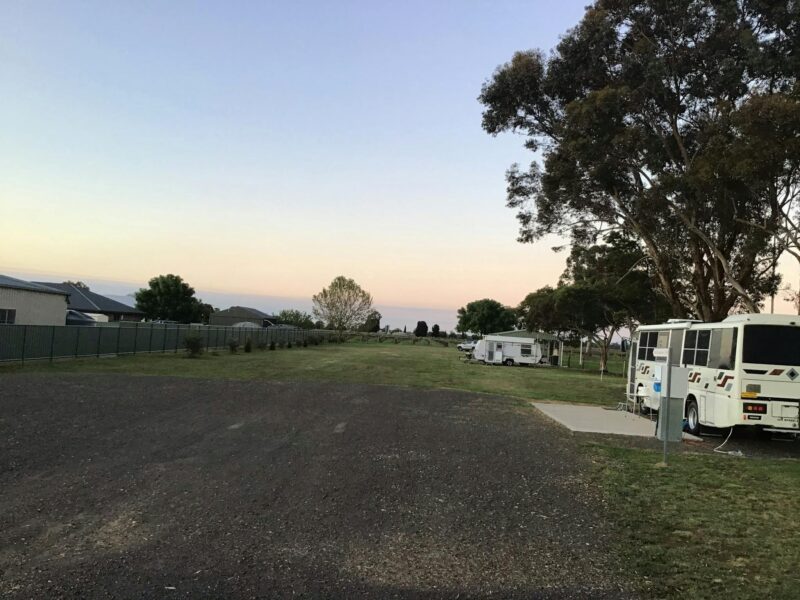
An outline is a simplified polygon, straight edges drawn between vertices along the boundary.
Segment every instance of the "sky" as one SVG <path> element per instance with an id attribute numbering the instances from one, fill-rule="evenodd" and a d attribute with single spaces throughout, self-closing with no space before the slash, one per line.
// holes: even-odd
<path id="1" fill-rule="evenodd" d="M 491 137 L 481 130 L 481 107 L 476 98 L 484 81 L 517 50 L 554 47 L 560 35 L 579 21 L 586 1 L 371 1 L 357 2 L 4 2 L 0 13 L 0 272 L 32 279 L 84 279 L 102 293 L 130 293 L 158 274 L 178 273 L 206 298 L 218 297 L 271 310 L 310 306 L 310 297 L 338 275 L 352 277 L 373 295 L 378 306 L 407 310 L 406 323 L 448 314 L 454 327 L 457 307 L 486 296 L 514 306 L 529 292 L 558 280 L 566 257 L 550 249 L 562 241 L 550 238 L 533 245 L 516 243 L 517 222 L 505 203 L 505 171 L 511 163 L 532 160 L 518 136 Z M 792 282 L 800 277 L 791 263 L 785 273 Z"/>

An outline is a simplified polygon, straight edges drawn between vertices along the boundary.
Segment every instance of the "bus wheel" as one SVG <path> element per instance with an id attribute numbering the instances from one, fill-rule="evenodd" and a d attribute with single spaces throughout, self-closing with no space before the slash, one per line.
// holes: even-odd
<path id="1" fill-rule="evenodd" d="M 693 398 L 692 398 L 687 401 L 686 410 L 686 417 L 688 426 L 687 431 L 693 435 L 699 436 L 701 428 L 699 421 L 699 413 L 697 401 Z"/>
<path id="2" fill-rule="evenodd" d="M 645 386 L 639 385 L 636 390 L 635 400 L 638 405 L 640 414 L 650 414 L 650 409 L 645 406 L 645 397 L 643 393 L 644 387 Z"/>

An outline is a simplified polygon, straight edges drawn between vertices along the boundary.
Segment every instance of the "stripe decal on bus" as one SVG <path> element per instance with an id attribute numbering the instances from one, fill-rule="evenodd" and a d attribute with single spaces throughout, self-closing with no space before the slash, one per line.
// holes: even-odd
<path id="1" fill-rule="evenodd" d="M 729 381 L 734 379 L 734 375 L 725 375 L 720 381 L 717 385 L 717 387 L 724 387 L 728 382 Z"/>

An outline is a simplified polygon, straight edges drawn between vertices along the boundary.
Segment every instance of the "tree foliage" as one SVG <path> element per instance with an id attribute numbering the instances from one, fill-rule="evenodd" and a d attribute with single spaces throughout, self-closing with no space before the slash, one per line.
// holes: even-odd
<path id="1" fill-rule="evenodd" d="M 365 332 L 376 332 L 381 329 L 380 322 L 382 318 L 381 313 L 376 310 L 372 310 L 367 316 L 364 322 L 359 329 Z"/>
<path id="2" fill-rule="evenodd" d="M 514 310 L 493 299 L 484 299 L 471 302 L 464 307 L 458 308 L 458 322 L 456 327 L 457 331 L 484 334 L 510 330 L 515 326 L 517 318 Z"/>
<path id="3" fill-rule="evenodd" d="M 431 336 L 434 337 L 439 337 L 440 335 L 440 328 L 438 324 L 434 324 L 431 329 Z M 446 332 L 444 335 L 445 335 L 446 338 Z"/>
<path id="4" fill-rule="evenodd" d="M 543 330 L 565 337 L 587 338 L 600 349 L 601 368 L 605 369 L 609 347 L 614 336 L 622 327 L 635 328 L 637 324 L 662 321 L 669 316 L 669 306 L 653 287 L 646 257 L 637 243 L 617 232 L 611 232 L 605 236 L 604 243 L 590 246 L 574 245 L 567 261 L 567 267 L 556 288 L 544 287 L 527 296 L 517 309 L 523 324 L 530 330 Z"/>
<path id="5" fill-rule="evenodd" d="M 589 246 L 573 245 L 560 281 L 562 285 L 576 284 L 596 288 L 599 295 L 608 299 L 603 303 L 615 313 L 614 321 L 631 329 L 640 324 L 662 322 L 671 316 L 670 307 L 654 285 L 655 275 L 645 253 L 637 242 L 617 231 L 612 231 L 604 236 L 603 243 Z"/>
<path id="6" fill-rule="evenodd" d="M 279 324 L 291 325 L 297 327 L 305 329 L 313 329 L 315 326 L 312 316 L 305 312 L 294 309 L 283 309 L 278 315 L 278 320 Z"/>
<path id="7" fill-rule="evenodd" d="M 418 337 L 426 337 L 428 333 L 428 324 L 424 321 L 418 321 L 413 333 Z"/>
<path id="8" fill-rule="evenodd" d="M 778 285 L 772 274 L 771 233 L 782 219 L 781 198 L 798 190 L 800 91 L 796 78 L 800 67 L 800 4 L 755 0 L 598 0 L 548 57 L 537 51 L 520 52 L 498 70 L 482 89 L 483 127 L 492 135 L 511 130 L 527 134 L 526 148 L 542 153 L 543 161 L 523 170 L 514 164 L 508 173 L 508 205 L 518 211 L 521 241 L 532 241 L 552 232 L 571 236 L 574 243 L 592 243 L 600 230 L 617 229 L 630 234 L 645 252 L 658 287 L 676 316 L 696 315 L 708 320 L 716 320 L 739 308 L 757 312 L 759 302 Z"/>
<path id="9" fill-rule="evenodd" d="M 563 284 L 555 288 L 546 286 L 530 294 L 524 299 L 519 308 L 524 326 L 530 330 L 543 330 L 565 337 L 587 338 L 600 349 L 600 357 L 601 369 L 605 370 L 607 362 L 608 349 L 612 339 L 622 325 L 622 317 L 616 297 L 605 287 L 586 283 Z"/>
<path id="10" fill-rule="evenodd" d="M 210 316 L 219 309 L 214 307 L 210 304 L 199 301 L 199 304 L 197 318 L 196 320 L 204 324 L 209 324 Z"/>
<path id="11" fill-rule="evenodd" d="M 352 279 L 341 276 L 337 276 L 330 285 L 312 298 L 314 316 L 322 320 L 332 329 L 339 331 L 355 329 L 364 322 L 372 309 L 372 296 L 364 290 Z"/>
<path id="12" fill-rule="evenodd" d="M 204 305 L 195 295 L 195 290 L 179 276 L 172 274 L 153 277 L 148 283 L 148 287 L 138 290 L 135 295 L 136 303 L 136 308 L 144 313 L 146 318 L 150 320 L 164 320 L 175 321 L 179 323 L 188 323 L 201 321 L 205 310 Z"/>

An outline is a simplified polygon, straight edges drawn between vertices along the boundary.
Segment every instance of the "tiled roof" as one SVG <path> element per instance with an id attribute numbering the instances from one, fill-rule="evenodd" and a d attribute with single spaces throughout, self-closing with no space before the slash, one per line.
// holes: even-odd
<path id="1" fill-rule="evenodd" d="M 43 284 L 26 281 L 3 275 L 0 275 L 0 287 L 16 289 L 34 292 L 63 295 L 68 295 L 68 292 Z"/>
<path id="2" fill-rule="evenodd" d="M 143 315 L 141 311 L 86 289 L 83 289 L 71 284 L 61 283 L 56 283 L 36 282 L 37 284 L 58 290 L 65 293 L 69 294 L 68 308 L 74 310 L 87 313 L 106 313 L 136 315 Z"/>
<path id="3" fill-rule="evenodd" d="M 272 315 L 269 315 L 257 309 L 248 307 L 236 306 L 229 307 L 230 308 L 213 313 L 214 315 L 221 316 L 233 315 L 238 316 L 246 316 L 267 319 L 275 319 L 276 317 Z"/>

